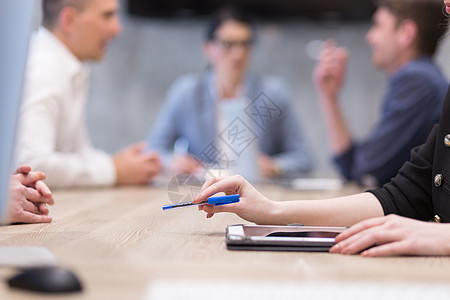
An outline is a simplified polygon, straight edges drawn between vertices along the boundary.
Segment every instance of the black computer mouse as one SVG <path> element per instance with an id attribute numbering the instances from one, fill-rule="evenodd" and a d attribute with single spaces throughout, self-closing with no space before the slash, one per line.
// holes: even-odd
<path id="1" fill-rule="evenodd" d="M 71 271 L 58 267 L 39 267 L 37 268 L 23 269 L 19 274 L 12 277 L 8 280 L 9 286 L 15 288 L 46 293 L 63 293 L 78 292 L 82 290 L 81 282 L 77 278 Z"/>

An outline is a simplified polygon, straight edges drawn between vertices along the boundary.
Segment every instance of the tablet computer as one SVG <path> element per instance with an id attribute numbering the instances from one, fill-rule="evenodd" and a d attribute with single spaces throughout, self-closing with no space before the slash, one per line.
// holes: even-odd
<path id="1" fill-rule="evenodd" d="M 227 227 L 226 232 L 226 241 L 227 249 L 232 250 L 246 250 L 269 251 L 297 251 L 320 252 L 327 252 L 330 247 L 334 245 L 335 238 L 338 234 L 346 229 L 346 227 L 330 227 L 308 226 L 295 225 L 283 226 L 255 225 L 232 225 Z"/>

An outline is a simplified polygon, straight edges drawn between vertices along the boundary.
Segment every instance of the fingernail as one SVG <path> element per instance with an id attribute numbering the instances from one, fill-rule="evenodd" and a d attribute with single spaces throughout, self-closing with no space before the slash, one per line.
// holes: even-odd
<path id="1" fill-rule="evenodd" d="M 340 244 L 336 244 L 330 248 L 330 252 L 339 252 L 341 249 L 342 248 Z"/>

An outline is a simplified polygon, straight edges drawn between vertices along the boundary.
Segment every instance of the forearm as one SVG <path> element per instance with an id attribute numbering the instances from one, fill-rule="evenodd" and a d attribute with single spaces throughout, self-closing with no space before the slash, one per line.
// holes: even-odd
<path id="1" fill-rule="evenodd" d="M 340 109 L 338 103 L 338 99 L 332 99 L 332 96 L 320 95 L 321 101 L 322 112 L 327 130 L 329 141 L 333 154 L 338 155 L 346 151 L 350 147 L 351 143 L 351 135 L 348 128 Z"/>
<path id="2" fill-rule="evenodd" d="M 377 198 L 372 193 L 363 193 L 354 195 L 336 198 L 321 200 L 306 200 L 279 202 L 275 202 L 266 223 L 283 225 L 297 223 L 306 225 L 325 226 L 350 226 L 358 222 L 369 218 L 383 216 L 383 210 Z"/>
<path id="3" fill-rule="evenodd" d="M 227 212 L 235 213 L 245 220 L 259 224 L 263 224 L 284 225 L 296 223 L 307 225 L 336 226 L 349 226 L 366 219 L 374 217 L 379 217 L 384 215 L 383 209 L 377 198 L 372 193 L 364 193 L 348 196 L 323 200 L 303 200 L 280 202 L 270 200 L 259 192 L 240 175 L 226 177 L 221 179 L 211 179 L 206 181 L 202 188 L 202 192 L 194 199 L 195 204 L 206 200 L 209 197 L 220 192 L 228 194 L 240 194 L 240 203 L 218 206 L 206 205 L 201 207 L 207 214 L 208 219 L 216 213 Z"/>
<path id="4" fill-rule="evenodd" d="M 47 176 L 46 183 L 51 187 L 60 187 L 103 186 L 110 186 L 114 184 L 116 179 L 116 174 L 112 158 L 107 154 L 100 151 L 91 150 L 82 154 L 68 153 L 57 153 L 57 152 L 31 157 L 27 161 L 34 169 L 43 171 Z"/>

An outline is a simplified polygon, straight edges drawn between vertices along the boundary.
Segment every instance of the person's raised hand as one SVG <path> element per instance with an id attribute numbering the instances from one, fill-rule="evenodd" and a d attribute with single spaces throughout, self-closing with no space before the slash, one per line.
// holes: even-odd
<path id="1" fill-rule="evenodd" d="M 331 40 L 327 40 L 323 46 L 320 53 L 318 62 L 317 62 L 313 72 L 313 80 L 317 90 L 322 99 L 336 99 L 345 79 L 347 65 L 349 54 L 346 48 L 336 47 L 335 42 Z"/>

